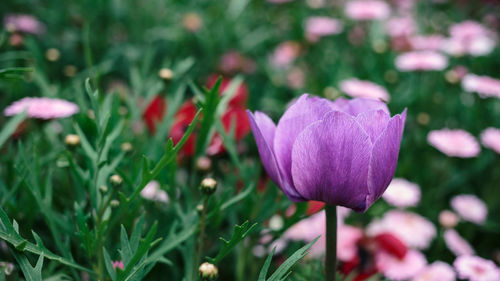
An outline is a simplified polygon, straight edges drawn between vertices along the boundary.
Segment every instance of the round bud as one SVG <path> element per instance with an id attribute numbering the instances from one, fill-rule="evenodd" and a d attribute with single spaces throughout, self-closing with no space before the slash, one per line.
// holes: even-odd
<path id="1" fill-rule="evenodd" d="M 161 68 L 158 73 L 159 77 L 164 80 L 169 81 L 174 77 L 174 74 L 172 70 L 168 68 Z"/>
<path id="2" fill-rule="evenodd" d="M 100 189 L 102 193 L 106 193 L 108 191 L 108 187 L 106 185 L 102 185 L 98 188 Z"/>
<path id="3" fill-rule="evenodd" d="M 202 280 L 205 281 L 209 281 L 216 280 L 218 276 L 218 270 L 216 266 L 210 263 L 206 262 L 205 262 L 201 264 L 199 268 L 199 274 Z"/>
<path id="4" fill-rule="evenodd" d="M 110 181 L 111 183 L 114 187 L 118 187 L 121 186 L 121 185 L 123 181 L 122 177 L 116 174 L 110 177 Z"/>
<path id="5" fill-rule="evenodd" d="M 201 192 L 206 195 L 210 195 L 214 193 L 216 191 L 217 183 L 213 178 L 206 178 L 202 180 L 200 187 Z"/>
<path id="6" fill-rule="evenodd" d="M 133 148 L 132 144 L 129 142 L 125 142 L 121 144 L 121 147 L 122 151 L 126 152 L 130 152 Z"/>
<path id="7" fill-rule="evenodd" d="M 196 167 L 199 171 L 206 172 L 210 170 L 212 166 L 212 163 L 209 157 L 203 156 L 201 157 L 199 157 L 196 162 Z"/>
<path id="8" fill-rule="evenodd" d="M 80 137 L 78 135 L 72 134 L 67 134 L 64 141 L 67 146 L 72 147 L 77 147 L 80 143 Z"/>
<path id="9" fill-rule="evenodd" d="M 114 208 L 119 206 L 120 202 L 118 200 L 114 199 L 110 201 L 110 203 L 111 207 L 112 207 Z"/>
<path id="10" fill-rule="evenodd" d="M 77 70 L 76 66 L 72 65 L 66 65 L 63 70 L 64 75 L 68 77 L 74 77 L 77 73 L 78 70 Z"/>
<path id="11" fill-rule="evenodd" d="M 51 48 L 47 50 L 45 54 L 48 61 L 54 62 L 58 60 L 59 60 L 60 56 L 60 52 L 59 50 L 54 48 Z"/>
<path id="12" fill-rule="evenodd" d="M 203 204 L 198 204 L 196 207 L 196 211 L 200 214 L 202 213 L 204 208 Z"/>

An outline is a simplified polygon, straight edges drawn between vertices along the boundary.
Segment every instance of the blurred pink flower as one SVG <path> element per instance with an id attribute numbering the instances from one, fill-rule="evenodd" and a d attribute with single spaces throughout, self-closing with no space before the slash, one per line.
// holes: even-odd
<path id="1" fill-rule="evenodd" d="M 236 73 L 240 71 L 247 73 L 251 73 L 255 71 L 256 67 L 255 62 L 245 57 L 237 51 L 228 51 L 222 55 L 219 61 L 219 69 L 224 73 L 229 74 Z"/>
<path id="2" fill-rule="evenodd" d="M 361 80 L 354 78 L 352 78 L 347 80 L 341 81 L 340 85 L 340 89 L 348 95 L 352 97 L 360 97 L 369 98 L 373 99 L 386 101 L 386 102 L 390 100 L 390 96 L 386 89 L 379 85 L 369 81 Z"/>
<path id="3" fill-rule="evenodd" d="M 4 18 L 4 25 L 7 30 L 13 32 L 20 32 L 29 33 L 37 35 L 45 33 L 45 26 L 33 16 L 29 15 L 21 14 L 12 14 L 8 15 Z"/>
<path id="4" fill-rule="evenodd" d="M 429 35 L 425 36 L 421 35 L 414 36 L 409 38 L 409 42 L 412 49 L 417 50 L 430 50 L 435 51 L 440 50 L 445 39 L 442 35 L 436 34 L 434 35 Z"/>
<path id="5" fill-rule="evenodd" d="M 320 16 L 311 17 L 306 20 L 305 25 L 305 30 L 306 36 L 309 41 L 314 42 L 325 36 L 339 34 L 343 29 L 343 25 L 339 20 L 328 17 Z"/>
<path id="6" fill-rule="evenodd" d="M 496 46 L 496 40 L 493 32 L 477 22 L 469 20 L 465 21 L 451 26 L 449 30 L 450 38 L 444 42 L 443 50 L 452 55 L 460 55 L 469 54 L 475 56 L 485 55 L 490 53 Z"/>
<path id="7" fill-rule="evenodd" d="M 118 268 L 120 268 L 122 271 L 124 268 L 124 264 L 122 260 L 118 261 L 112 261 L 112 265 L 115 270 Z"/>
<path id="8" fill-rule="evenodd" d="M 458 195 L 453 197 L 451 201 L 451 205 L 454 210 L 458 213 L 460 217 L 467 221 L 469 221 L 478 224 L 482 224 L 485 222 L 488 212 L 486 204 L 480 199 L 474 195 Z"/>
<path id="9" fill-rule="evenodd" d="M 385 24 L 385 29 L 387 34 L 391 37 L 407 37 L 411 35 L 415 32 L 416 27 L 415 26 L 414 19 L 408 16 L 406 17 L 398 17 L 389 19 Z"/>
<path id="10" fill-rule="evenodd" d="M 474 137 L 468 132 L 463 130 L 458 130 L 442 129 L 440 130 L 435 130 L 430 132 L 427 137 L 427 141 L 434 147 L 443 153 L 449 156 L 454 157 L 467 158 L 474 157 L 478 155 L 480 151 L 480 147 L 478 143 Z"/>
<path id="11" fill-rule="evenodd" d="M 431 51 L 414 51 L 401 54 L 396 58 L 395 63 L 396 67 L 401 71 L 423 71 L 442 70 L 446 68 L 448 64 L 447 58 L 443 55 L 437 52 Z"/>
<path id="12" fill-rule="evenodd" d="M 427 249 L 436 235 L 436 228 L 429 220 L 415 213 L 398 210 L 391 210 L 384 214 L 383 219 L 372 221 L 368 226 L 367 232 L 371 237 L 381 233 L 386 232 L 392 233 L 410 247 L 421 249 Z"/>
<path id="13" fill-rule="evenodd" d="M 356 20 L 377 20 L 384 19 L 388 17 L 390 13 L 390 7 L 386 2 L 377 0 L 351 0 L 346 3 L 345 10 L 345 14 L 350 18 Z"/>
<path id="14" fill-rule="evenodd" d="M 26 97 L 22 99 L 15 102 L 10 105 L 3 111 L 6 116 L 11 116 L 16 115 L 24 111 L 27 111 L 27 116 L 29 117 L 41 119 L 55 119 L 68 117 L 80 111 L 77 105 L 68 101 L 60 99 L 41 97 L 43 98 L 35 97 Z"/>
<path id="15" fill-rule="evenodd" d="M 276 4 L 280 4 L 290 2 L 294 0 L 267 0 L 268 2 Z"/>
<path id="16" fill-rule="evenodd" d="M 144 198 L 148 200 L 161 202 L 166 204 L 169 200 L 168 196 L 166 192 L 160 188 L 160 185 L 158 181 L 150 181 L 144 188 L 140 193 L 140 195 Z"/>
<path id="17" fill-rule="evenodd" d="M 439 223 L 445 228 L 451 228 L 455 227 L 458 223 L 460 219 L 459 218 L 454 212 L 448 210 L 444 210 L 440 212 L 439 217 Z"/>
<path id="18" fill-rule="evenodd" d="M 444 262 L 440 261 L 436 261 L 426 267 L 416 276 L 411 281 L 456 281 L 456 274 L 452 266 Z"/>
<path id="19" fill-rule="evenodd" d="M 401 178 L 394 178 L 382 196 L 385 201 L 390 204 L 396 207 L 400 208 L 411 207 L 415 206 L 419 203 L 421 195 L 420 187 L 416 184 Z"/>
<path id="20" fill-rule="evenodd" d="M 416 276 L 419 272 L 425 268 L 427 261 L 425 257 L 421 252 L 414 250 L 409 250 L 402 260 L 398 258 L 383 251 L 377 253 L 376 261 L 376 265 L 379 270 L 383 273 L 385 277 L 395 281 L 403 280 L 407 280 Z"/>
<path id="21" fill-rule="evenodd" d="M 300 241 L 304 241 L 309 242 L 321 235 L 321 236 L 311 248 L 310 253 L 312 257 L 317 257 L 323 255 L 325 251 L 325 236 L 326 232 L 325 223 L 325 211 L 321 211 L 313 215 L 300 221 L 292 226 L 282 235 L 285 240 Z M 363 237 L 363 233 L 362 229 L 348 225 L 343 224 L 341 210 L 346 208 L 338 208 L 339 221 L 337 244 L 337 253 L 339 260 L 346 261 L 353 259 L 357 254 L 357 241 Z"/>
<path id="22" fill-rule="evenodd" d="M 480 137 L 481 141 L 484 146 L 493 150 L 497 153 L 500 154 L 500 129 L 491 127 L 490 127 L 482 131 Z"/>
<path id="23" fill-rule="evenodd" d="M 456 256 L 467 255 L 471 255 L 475 254 L 475 252 L 471 245 L 462 237 L 459 234 L 456 230 L 452 229 L 447 229 L 444 233 L 443 237 L 446 245 L 450 251 L 454 253 Z"/>
<path id="24" fill-rule="evenodd" d="M 481 76 L 473 74 L 466 74 L 462 81 L 462 85 L 463 89 L 469 92 L 474 92 L 478 93 L 480 97 L 484 98 L 491 97 L 495 97 L 500 98 L 500 80 L 487 76 Z"/>
<path id="25" fill-rule="evenodd" d="M 461 279 L 466 279 L 472 281 L 496 281 L 500 280 L 500 270 L 493 261 L 484 259 L 478 256 L 464 255 L 457 257 L 453 264 L 458 273 L 458 277 Z"/>
<path id="26" fill-rule="evenodd" d="M 293 67 L 289 72 L 287 75 L 287 83 L 289 87 L 294 89 L 298 89 L 303 88 L 305 80 L 304 82 L 305 77 L 304 73 L 301 68 L 295 67 Z"/>
<path id="27" fill-rule="evenodd" d="M 289 66 L 298 56 L 300 52 L 300 46 L 297 42 L 291 41 L 285 41 L 276 47 L 271 58 L 271 63 L 276 67 L 281 68 L 285 68 Z"/>

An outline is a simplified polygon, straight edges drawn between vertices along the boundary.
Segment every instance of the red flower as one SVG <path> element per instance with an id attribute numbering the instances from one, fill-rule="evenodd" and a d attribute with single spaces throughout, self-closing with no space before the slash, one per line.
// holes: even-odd
<path id="1" fill-rule="evenodd" d="M 147 107 L 145 111 L 143 113 L 143 119 L 145 122 L 149 130 L 152 134 L 154 134 L 156 130 L 156 123 L 160 122 L 162 120 L 167 108 L 167 107 L 166 103 L 164 99 L 161 95 L 156 95 Z"/>
<path id="2" fill-rule="evenodd" d="M 246 85 L 242 83 L 234 95 L 229 102 L 226 110 L 221 117 L 221 121 L 226 132 L 229 133 L 233 122 L 235 127 L 235 140 L 239 141 L 250 132 L 250 126 L 247 115 L 245 111 L 246 104 L 248 97 L 248 89 Z M 194 103 L 190 99 L 180 106 L 174 117 L 174 121 L 170 131 L 170 135 L 175 143 L 179 142 L 191 122 L 196 114 L 197 109 Z M 156 123 L 161 121 L 166 112 L 167 106 L 164 99 L 158 94 L 151 102 L 143 113 L 143 118 L 150 132 L 154 134 L 156 130 Z M 222 138 L 219 134 L 215 134 L 211 141 L 207 150 L 207 154 L 212 155 L 216 155 L 225 151 L 223 144 Z M 184 156 L 191 156 L 195 154 L 196 135 L 195 131 L 188 139 L 183 148 L 181 154 Z M 222 79 L 220 90 L 221 96 L 231 82 L 231 79 Z M 208 86 L 212 87 L 218 77 L 212 75 L 209 79 Z"/>

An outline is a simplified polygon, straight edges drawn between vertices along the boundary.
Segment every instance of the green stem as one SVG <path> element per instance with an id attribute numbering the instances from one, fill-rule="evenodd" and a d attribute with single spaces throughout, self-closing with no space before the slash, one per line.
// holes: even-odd
<path id="1" fill-rule="evenodd" d="M 192 280 L 197 280 L 196 275 L 197 277 L 198 266 L 200 265 L 201 257 L 201 256 L 203 252 L 203 245 L 205 233 L 206 218 L 207 210 L 206 212 L 207 206 L 208 196 L 204 195 L 203 197 L 203 201 L 202 206 L 203 206 L 200 219 L 199 222 L 200 226 L 200 230 L 198 239 L 198 243 L 197 248 L 196 248 L 194 257 L 195 259 L 194 265 L 193 276 Z"/>
<path id="2" fill-rule="evenodd" d="M 325 281 L 336 281 L 336 273 L 337 241 L 337 219 L 336 206 L 325 204 L 326 220 L 326 249 L 325 272 Z"/>

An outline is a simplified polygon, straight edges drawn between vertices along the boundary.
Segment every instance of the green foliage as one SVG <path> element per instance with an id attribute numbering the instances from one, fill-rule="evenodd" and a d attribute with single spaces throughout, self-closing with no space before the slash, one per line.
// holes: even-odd
<path id="1" fill-rule="evenodd" d="M 220 240 L 224 243 L 220 250 L 215 258 L 206 257 L 208 261 L 213 264 L 218 264 L 223 258 L 229 254 L 232 249 L 247 237 L 249 233 L 253 231 L 257 225 L 257 223 L 255 223 L 250 226 L 248 220 L 241 225 L 235 225 L 233 235 L 229 241 L 221 237 Z"/>

